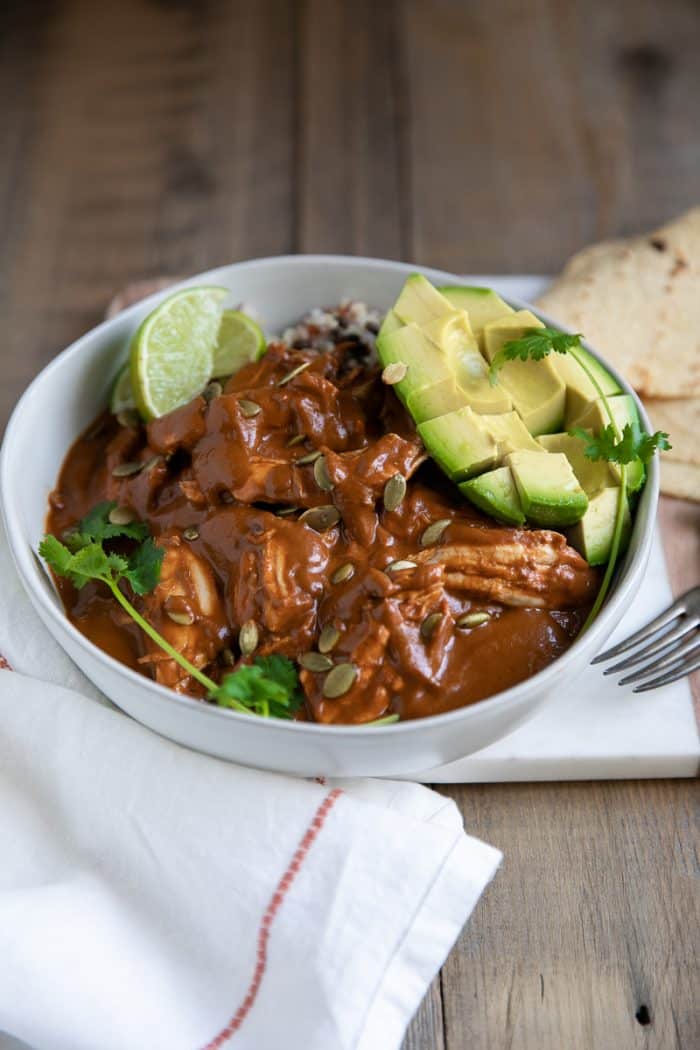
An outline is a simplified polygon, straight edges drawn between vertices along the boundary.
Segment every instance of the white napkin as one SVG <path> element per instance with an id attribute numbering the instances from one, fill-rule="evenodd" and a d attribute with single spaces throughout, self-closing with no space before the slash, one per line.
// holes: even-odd
<path id="1" fill-rule="evenodd" d="M 372 780 L 321 784 L 245 769 L 189 751 L 153 734 L 106 703 L 47 634 L 21 590 L 0 532 L 0 651 L 15 670 L 0 670 L 0 1030 L 0 1049 L 9 1050 L 18 1038 L 37 1050 L 194 1050 L 228 1046 L 251 1050 L 391 1050 L 399 1045 L 409 1020 L 499 863 L 498 851 L 464 834 L 455 804 L 418 785 Z"/>

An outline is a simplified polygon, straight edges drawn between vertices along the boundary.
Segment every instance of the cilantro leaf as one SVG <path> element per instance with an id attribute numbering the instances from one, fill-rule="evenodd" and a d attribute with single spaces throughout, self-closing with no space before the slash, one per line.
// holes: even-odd
<path id="1" fill-rule="evenodd" d="M 91 541 L 99 542 L 106 539 L 122 537 L 140 540 L 145 540 L 149 535 L 148 525 L 142 522 L 133 522 L 126 524 L 116 525 L 109 521 L 110 512 L 118 505 L 113 501 L 105 501 L 94 506 L 78 524 L 77 529 L 80 535 Z"/>
<path id="2" fill-rule="evenodd" d="M 582 439 L 585 443 L 584 453 L 590 460 L 603 460 L 619 464 L 629 464 L 640 458 L 645 464 L 651 459 L 657 449 L 667 449 L 671 447 L 668 434 L 658 431 L 651 436 L 628 423 L 624 427 L 618 441 L 616 429 L 611 423 L 595 434 L 581 428 L 575 428 L 569 431 L 570 435 Z"/>
<path id="3" fill-rule="evenodd" d="M 54 536 L 49 534 L 44 537 L 39 546 L 39 554 L 47 563 L 54 572 L 59 576 L 68 576 L 71 564 L 74 556 L 70 549 L 62 543 Z"/>
<path id="4" fill-rule="evenodd" d="M 498 372 L 509 361 L 519 360 L 524 361 L 530 360 L 539 361 L 553 352 L 565 354 L 571 349 L 580 346 L 582 335 L 563 333 L 548 327 L 528 329 L 521 338 L 505 342 L 501 348 L 495 355 L 489 370 L 490 383 L 495 384 Z"/>
<path id="5" fill-rule="evenodd" d="M 225 676 L 220 685 L 210 692 L 210 697 L 220 706 L 233 708 L 239 710 L 243 708 L 263 716 L 290 719 L 301 704 L 302 698 L 297 672 L 290 660 L 278 654 L 256 658 L 253 664 L 243 665 L 233 672 Z"/>
<path id="6" fill-rule="evenodd" d="M 122 574 L 128 581 L 136 594 L 143 595 L 152 591 L 159 581 L 162 563 L 165 553 L 164 549 L 155 545 L 154 540 L 150 537 L 138 546 L 125 565 Z"/>

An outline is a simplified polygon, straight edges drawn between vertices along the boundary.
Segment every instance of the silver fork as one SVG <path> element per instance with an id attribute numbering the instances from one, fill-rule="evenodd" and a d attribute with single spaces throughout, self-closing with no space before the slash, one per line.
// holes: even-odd
<path id="1" fill-rule="evenodd" d="M 641 692 L 657 688 L 690 674 L 700 666 L 700 585 L 681 595 L 672 605 L 649 623 L 622 642 L 597 656 L 591 663 L 597 664 L 616 657 L 638 646 L 632 654 L 604 671 L 605 675 L 625 670 L 645 661 L 645 665 L 620 679 L 617 685 L 636 683 L 633 692 Z"/>

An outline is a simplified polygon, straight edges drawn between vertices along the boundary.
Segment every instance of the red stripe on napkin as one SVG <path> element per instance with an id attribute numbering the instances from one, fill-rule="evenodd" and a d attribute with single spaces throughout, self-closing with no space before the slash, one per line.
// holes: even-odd
<path id="1" fill-rule="evenodd" d="M 0 652 L 0 669 L 5 669 L 12 670 L 10 665 L 2 655 Z"/>
<path id="2" fill-rule="evenodd" d="M 218 1050 L 239 1029 L 253 1005 L 265 974 L 267 963 L 267 946 L 271 925 L 285 898 L 309 851 L 311 846 L 321 830 L 328 814 L 341 794 L 343 789 L 333 789 L 328 794 L 318 808 L 298 846 L 289 865 L 280 880 L 263 916 L 259 927 L 257 941 L 257 958 L 254 971 L 244 999 L 226 1026 L 205 1046 L 202 1050 Z"/>

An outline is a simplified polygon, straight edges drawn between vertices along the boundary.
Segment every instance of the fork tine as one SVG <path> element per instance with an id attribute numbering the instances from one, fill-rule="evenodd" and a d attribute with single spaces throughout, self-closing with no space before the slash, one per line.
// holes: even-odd
<path id="1" fill-rule="evenodd" d="M 642 646 L 639 650 L 623 660 L 605 669 L 604 674 L 608 675 L 632 666 L 649 658 L 658 653 L 664 658 L 676 642 L 691 632 L 696 631 L 696 624 L 691 620 L 683 620 L 678 626 L 663 634 L 658 640 L 647 646 Z"/>
<path id="2" fill-rule="evenodd" d="M 648 624 L 621 642 L 595 657 L 591 663 L 595 664 L 606 661 L 626 651 L 638 643 L 644 641 L 685 611 L 685 603 L 681 597 Z"/>
<path id="3" fill-rule="evenodd" d="M 647 691 L 673 682 L 692 673 L 700 667 L 700 654 L 690 660 L 683 660 L 677 668 L 669 671 L 657 678 L 652 679 L 643 684 L 638 685 L 634 687 L 633 692 L 637 693 Z"/>
<path id="4" fill-rule="evenodd" d="M 618 686 L 640 681 L 652 674 L 665 668 L 671 669 L 681 658 L 690 656 L 697 651 L 700 653 L 700 636 L 695 635 L 682 644 L 672 649 L 667 656 L 660 660 L 653 660 L 648 664 L 619 680 Z"/>

